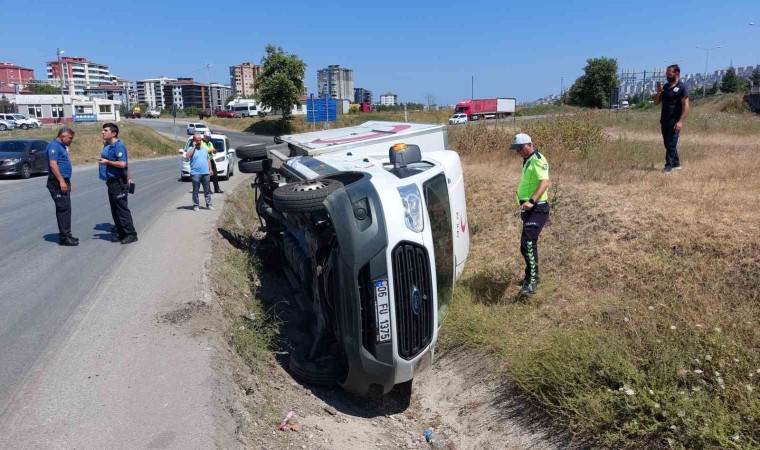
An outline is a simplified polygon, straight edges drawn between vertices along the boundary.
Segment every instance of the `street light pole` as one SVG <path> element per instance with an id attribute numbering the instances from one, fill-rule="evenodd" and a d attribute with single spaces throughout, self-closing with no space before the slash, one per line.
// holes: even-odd
<path id="1" fill-rule="evenodd" d="M 697 46 L 697 48 L 701 49 L 706 51 L 706 57 L 705 68 L 703 86 L 703 96 L 706 96 L 707 73 L 708 62 L 709 58 L 709 51 L 714 50 L 722 48 L 723 47 L 719 46 L 709 48 L 705 47 Z"/>
<path id="2" fill-rule="evenodd" d="M 65 52 L 57 48 L 57 58 L 59 67 L 59 71 L 61 88 L 61 97 L 62 101 L 61 108 L 61 116 L 65 116 L 65 106 L 64 87 L 63 68 L 60 55 Z M 64 117 L 58 117 L 63 121 Z M 72 112 L 72 118 L 73 116 L 73 110 Z"/>

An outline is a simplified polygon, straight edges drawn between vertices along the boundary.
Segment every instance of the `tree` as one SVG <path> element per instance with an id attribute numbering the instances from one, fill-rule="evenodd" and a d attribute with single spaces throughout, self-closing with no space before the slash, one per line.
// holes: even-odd
<path id="1" fill-rule="evenodd" d="M 304 79 L 306 64 L 295 55 L 285 53 L 282 48 L 268 44 L 265 49 L 266 54 L 262 59 L 262 70 L 255 82 L 255 87 L 260 95 L 260 101 L 265 108 L 270 108 L 275 111 L 282 111 L 283 120 L 289 120 L 293 106 L 300 105 L 300 98 L 304 91 Z"/>
<path id="2" fill-rule="evenodd" d="M 61 94 L 61 89 L 48 84 L 28 84 L 28 90 L 35 94 L 39 95 L 54 94 Z"/>
<path id="3" fill-rule="evenodd" d="M 14 113 L 16 112 L 13 104 L 7 99 L 5 95 L 4 94 L 0 100 L 0 112 L 5 113 Z"/>
<path id="4" fill-rule="evenodd" d="M 435 95 L 431 93 L 427 93 L 425 97 L 426 102 L 428 111 L 433 109 L 437 102 L 437 99 Z"/>
<path id="5" fill-rule="evenodd" d="M 588 59 L 586 67 L 584 67 L 584 74 L 575 81 L 569 91 L 569 100 L 572 105 L 587 107 L 602 108 L 609 106 L 609 97 L 611 88 L 619 86 L 619 81 L 617 75 L 618 68 L 617 59 L 601 57 Z"/>
<path id="6" fill-rule="evenodd" d="M 752 73 L 750 78 L 752 86 L 756 87 L 760 86 L 760 65 L 756 66 Z"/>
<path id="7" fill-rule="evenodd" d="M 720 86 L 720 90 L 725 93 L 731 93 L 738 92 L 746 88 L 746 80 L 736 74 L 736 70 L 732 65 L 727 69 L 726 73 L 722 79 Z"/>

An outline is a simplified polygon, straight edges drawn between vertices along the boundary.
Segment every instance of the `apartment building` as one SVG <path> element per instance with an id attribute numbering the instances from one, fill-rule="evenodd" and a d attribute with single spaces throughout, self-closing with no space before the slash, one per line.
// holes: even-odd
<path id="1" fill-rule="evenodd" d="M 164 94 L 164 88 L 167 84 L 178 81 L 176 78 L 161 76 L 162 77 L 140 80 L 136 81 L 137 102 L 147 104 L 152 109 L 162 110 L 171 108 L 173 99 L 171 95 L 167 97 Z"/>
<path id="2" fill-rule="evenodd" d="M 88 88 L 111 83 L 113 78 L 107 65 L 92 62 L 80 57 L 61 57 L 60 62 L 56 60 L 47 62 L 47 78 L 55 85 L 60 87 L 62 82 L 71 95 L 83 95 L 85 90 Z"/>
<path id="3" fill-rule="evenodd" d="M 365 103 L 368 105 L 373 105 L 373 96 L 372 91 L 362 88 L 354 88 L 354 97 L 353 102 L 358 104 L 359 103 Z"/>
<path id="4" fill-rule="evenodd" d="M 388 92 L 380 96 L 380 103 L 381 105 L 390 106 L 394 106 L 398 104 L 397 97 L 397 95 L 390 92 Z"/>
<path id="5" fill-rule="evenodd" d="M 192 107 L 206 109 L 211 107 L 211 102 L 209 86 L 201 83 L 196 82 L 193 78 L 178 78 L 176 81 L 168 83 L 163 87 L 164 94 L 164 98 L 170 99 L 177 109 L 183 109 Z"/>
<path id="6" fill-rule="evenodd" d="M 218 83 L 211 83 L 209 86 L 210 90 L 211 100 L 212 109 L 217 110 L 222 109 L 226 109 L 225 101 L 231 96 L 233 91 L 231 86 Z"/>
<path id="7" fill-rule="evenodd" d="M 0 62 L 0 86 L 14 86 L 18 85 L 20 89 L 24 89 L 30 81 L 34 79 L 34 73 L 33 69 L 29 69 L 5 62 Z"/>
<path id="8" fill-rule="evenodd" d="M 331 98 L 353 100 L 354 94 L 353 69 L 342 68 L 338 65 L 329 65 L 328 68 L 317 70 L 317 77 L 318 93 L 320 97 L 326 94 Z"/>
<path id="9" fill-rule="evenodd" d="M 232 93 L 237 97 L 248 97 L 258 93 L 254 86 L 256 79 L 261 73 L 262 67 L 251 62 L 243 62 L 241 64 L 229 67 L 230 71 L 230 82 L 232 89 Z"/>

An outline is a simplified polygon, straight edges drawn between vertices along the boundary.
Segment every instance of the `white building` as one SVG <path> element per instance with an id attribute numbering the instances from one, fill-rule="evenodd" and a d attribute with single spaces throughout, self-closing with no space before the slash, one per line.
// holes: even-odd
<path id="1" fill-rule="evenodd" d="M 120 118 L 119 108 L 120 102 L 114 100 L 100 99 L 95 99 L 91 100 L 73 100 L 72 106 L 74 110 L 73 119 L 74 122 L 94 122 L 98 121 L 119 122 Z"/>
<path id="2" fill-rule="evenodd" d="M 390 92 L 381 95 L 380 98 L 380 104 L 386 106 L 394 106 L 398 104 L 397 97 L 397 95 Z"/>
<path id="3" fill-rule="evenodd" d="M 19 113 L 38 119 L 41 123 L 46 124 L 72 122 L 72 101 L 82 100 L 86 101 L 88 97 L 64 95 L 63 96 L 57 95 L 17 95 L 15 100 Z"/>
<path id="4" fill-rule="evenodd" d="M 137 103 L 144 103 L 148 105 L 150 109 L 155 109 L 162 110 L 171 108 L 173 99 L 165 97 L 164 90 L 165 84 L 176 82 L 178 78 L 165 77 L 161 77 L 136 81 Z"/>
<path id="5" fill-rule="evenodd" d="M 61 57 L 60 62 L 56 60 L 47 62 L 47 77 L 55 85 L 60 87 L 62 82 L 67 89 L 68 93 L 72 95 L 83 95 L 85 89 L 102 85 L 112 83 L 112 76 L 107 65 L 92 62 L 80 57 Z"/>
<path id="6" fill-rule="evenodd" d="M 318 70 L 317 77 L 318 96 L 321 97 L 326 93 L 330 98 L 339 99 L 343 99 L 354 100 L 354 90 L 353 73 L 352 69 L 342 68 L 338 65 L 329 65 L 327 68 Z"/>
<path id="7" fill-rule="evenodd" d="M 233 91 L 231 85 L 225 85 L 218 83 L 210 83 L 210 90 L 212 110 L 216 110 L 225 109 L 225 101 L 231 96 Z"/>

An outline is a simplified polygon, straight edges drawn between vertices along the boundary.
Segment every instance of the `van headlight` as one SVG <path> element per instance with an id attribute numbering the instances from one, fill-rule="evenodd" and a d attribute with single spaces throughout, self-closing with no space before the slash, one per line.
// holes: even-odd
<path id="1" fill-rule="evenodd" d="M 410 185 L 398 188 L 404 209 L 406 226 L 411 230 L 418 233 L 422 231 L 424 226 L 421 195 L 419 190 L 416 184 Z"/>

